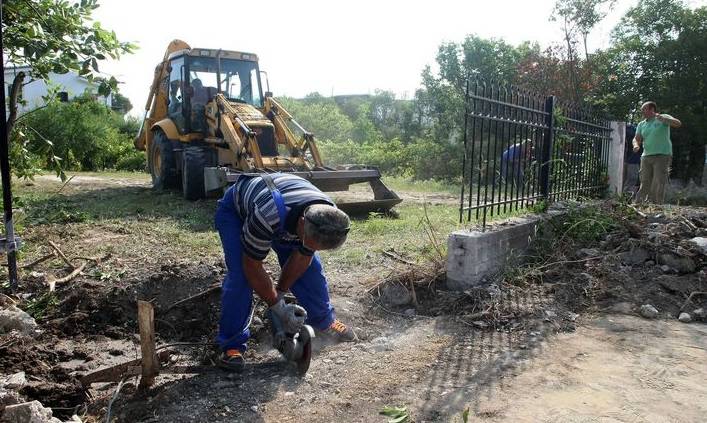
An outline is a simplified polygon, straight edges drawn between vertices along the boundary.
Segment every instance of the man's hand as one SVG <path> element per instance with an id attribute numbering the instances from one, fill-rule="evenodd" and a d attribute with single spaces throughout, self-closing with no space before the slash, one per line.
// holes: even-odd
<path id="1" fill-rule="evenodd" d="M 677 128 L 681 126 L 681 121 L 669 115 L 665 114 L 656 114 L 656 119 L 663 123 L 668 125 L 674 128 Z"/>
<path id="2" fill-rule="evenodd" d="M 291 334 L 297 333 L 303 326 L 306 320 L 307 316 L 306 310 L 301 306 L 293 304 L 286 304 L 283 298 L 280 298 L 275 304 L 270 307 L 270 310 L 279 318 L 285 332 Z"/>
<path id="3" fill-rule="evenodd" d="M 641 145 L 643 141 L 642 136 L 638 133 L 637 132 L 632 142 L 633 146 L 633 152 L 637 152 L 636 153 L 640 151 Z"/>

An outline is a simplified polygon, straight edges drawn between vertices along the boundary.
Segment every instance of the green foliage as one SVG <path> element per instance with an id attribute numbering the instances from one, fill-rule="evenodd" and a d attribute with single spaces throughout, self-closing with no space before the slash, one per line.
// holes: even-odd
<path id="1" fill-rule="evenodd" d="M 14 148 L 24 148 L 23 154 L 17 154 L 14 169 L 17 177 L 31 177 L 39 167 L 52 167 L 51 161 L 62 157 L 62 170 L 101 170 L 105 169 L 142 170 L 146 167 L 144 154 L 134 149 L 132 137 L 135 132 L 135 120 L 124 120 L 120 114 L 93 100 L 89 95 L 67 103 L 52 101 L 44 108 L 32 112 L 18 122 L 18 129 L 23 128 L 13 136 Z M 24 157 L 25 163 L 17 164 Z"/>
<path id="2" fill-rule="evenodd" d="M 411 422 L 411 417 L 407 407 L 394 407 L 386 406 L 378 413 L 389 418 L 387 423 L 407 423 Z"/>
<path id="3" fill-rule="evenodd" d="M 594 102 L 619 119 L 639 119 L 638 111 L 641 103 L 648 100 L 657 101 L 659 112 L 672 114 L 683 122 L 682 128 L 673 131 L 672 138 L 674 149 L 673 167 L 675 176 L 685 180 L 691 179 L 701 180 L 704 164 L 707 124 L 707 70 L 707 6 L 692 9 L 679 0 L 643 0 L 628 11 L 612 33 L 612 46 L 598 57 L 601 67 L 600 72 L 605 76 L 594 97 Z"/>
<path id="4" fill-rule="evenodd" d="M 314 134 L 317 139 L 344 141 L 352 138 L 353 125 L 352 121 L 343 113 L 332 99 L 323 98 L 317 94 L 311 94 L 303 100 L 297 100 L 290 98 L 282 98 L 278 99 L 282 104 L 303 127 Z"/>
<path id="5" fill-rule="evenodd" d="M 114 32 L 106 29 L 91 19 L 92 12 L 99 7 L 97 0 L 84 0 L 73 2 L 62 0 L 5 0 L 3 4 L 3 48 L 9 62 L 31 66 L 31 76 L 35 79 L 46 79 L 50 72 L 61 74 L 74 70 L 91 81 L 98 70 L 98 62 L 107 58 L 116 59 L 123 53 L 130 53 L 137 47 L 133 44 L 119 41 Z M 115 77 L 100 81 L 100 93 L 106 95 L 118 85 Z"/>
<path id="6" fill-rule="evenodd" d="M 535 203 L 534 203 L 530 209 L 531 212 L 536 213 L 546 213 L 549 207 L 549 203 L 545 200 L 540 200 Z"/>
<path id="7" fill-rule="evenodd" d="M 40 319 L 50 314 L 59 304 L 59 300 L 54 292 L 48 292 L 40 296 L 27 301 L 23 308 L 25 312 L 26 312 L 35 319 Z"/>
<path id="8" fill-rule="evenodd" d="M 41 197 L 30 195 L 26 196 L 21 196 L 17 198 L 17 206 L 25 208 L 25 215 L 22 221 L 30 225 L 55 224 L 80 223 L 88 221 L 90 217 L 79 205 L 67 200 L 61 196 Z"/>
<path id="9" fill-rule="evenodd" d="M 112 106 L 111 104 L 112 109 L 122 114 L 127 114 L 133 107 L 133 106 L 129 99 L 118 92 L 114 92 L 112 99 Z"/>
<path id="10" fill-rule="evenodd" d="M 617 223 L 614 216 L 596 206 L 588 206 L 586 207 L 574 207 L 567 211 L 567 215 L 561 219 L 561 226 L 560 230 L 561 238 L 568 238 L 583 243 L 599 241 L 605 237 L 607 233 L 616 228 Z"/>
<path id="11" fill-rule="evenodd" d="M 64 74 L 72 70 L 98 85 L 98 94 L 105 96 L 117 89 L 118 81 L 114 78 L 94 77 L 99 70 L 98 62 L 107 58 L 118 59 L 122 53 L 130 53 L 137 47 L 133 44 L 119 41 L 114 32 L 106 29 L 91 19 L 91 14 L 98 6 L 97 0 L 82 0 L 74 2 L 63 0 L 7 0 L 2 3 L 3 15 L 2 25 L 3 37 L 3 52 L 9 63 L 30 66 L 30 79 L 47 80 L 50 73 Z M 33 128 L 18 124 L 8 136 L 12 140 L 11 153 L 11 163 L 14 173 L 21 177 L 30 178 L 39 171 L 40 166 L 51 168 L 64 178 L 62 156 L 57 154 L 51 141 Z M 13 84 L 23 83 L 19 72 L 14 81 L 6 81 Z M 17 104 L 9 104 L 9 110 L 15 110 Z M 7 127 L 13 128 L 12 114 Z M 121 106 L 127 107 L 126 101 Z M 69 163 L 75 159 L 68 158 Z"/>

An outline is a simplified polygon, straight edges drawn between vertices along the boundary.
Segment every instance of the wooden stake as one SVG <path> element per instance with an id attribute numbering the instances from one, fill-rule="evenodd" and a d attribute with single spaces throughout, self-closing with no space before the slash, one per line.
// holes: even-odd
<path id="1" fill-rule="evenodd" d="M 138 300 L 138 322 L 139 326 L 142 360 L 141 359 L 142 377 L 139 386 L 143 388 L 151 386 L 154 382 L 155 377 L 159 371 L 159 362 L 155 353 L 156 346 L 155 342 L 154 323 L 154 310 L 153 306 L 150 302 Z"/>

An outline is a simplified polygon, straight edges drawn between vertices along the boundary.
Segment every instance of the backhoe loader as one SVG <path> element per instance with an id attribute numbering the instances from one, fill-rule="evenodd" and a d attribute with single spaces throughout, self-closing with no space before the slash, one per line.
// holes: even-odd
<path id="1" fill-rule="evenodd" d="M 169 45 L 161 62 L 157 65 L 145 108 L 146 113 L 135 142 L 136 149 L 146 151 L 153 187 L 159 190 L 180 188 L 185 199 L 194 200 L 218 194 L 242 173 L 287 172 L 306 178 L 323 191 L 346 191 L 352 183 L 370 183 L 374 200 L 336 204 L 351 215 L 372 212 L 387 212 L 402 200 L 382 183 L 380 172 L 375 168 L 364 166 L 330 167 L 324 165 L 313 135 L 299 125 L 286 109 L 267 91 L 263 94 L 261 82 L 262 74 L 267 83 L 267 73 L 259 71 L 258 58 L 255 54 L 217 49 L 192 48 L 184 41 L 174 40 Z"/>

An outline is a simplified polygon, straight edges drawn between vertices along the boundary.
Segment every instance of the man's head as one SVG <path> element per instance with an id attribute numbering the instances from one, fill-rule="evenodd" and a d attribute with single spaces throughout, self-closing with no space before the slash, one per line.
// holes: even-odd
<path id="1" fill-rule="evenodd" d="M 344 212 L 333 206 L 322 204 L 316 204 L 307 207 L 298 225 L 298 234 L 306 247 L 315 250 L 324 250 L 335 249 L 342 245 L 345 241 L 350 228 L 350 221 L 348 216 Z"/>
<path id="2" fill-rule="evenodd" d="M 642 114 L 645 119 L 650 119 L 654 118 L 657 112 L 657 106 L 655 102 L 651 101 L 647 101 L 641 106 L 641 110 Z"/>

